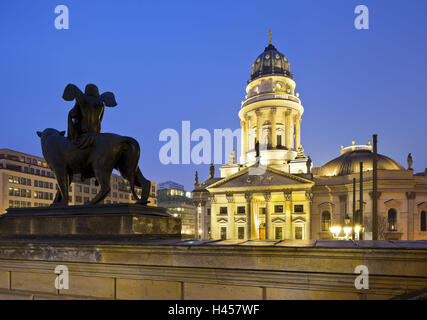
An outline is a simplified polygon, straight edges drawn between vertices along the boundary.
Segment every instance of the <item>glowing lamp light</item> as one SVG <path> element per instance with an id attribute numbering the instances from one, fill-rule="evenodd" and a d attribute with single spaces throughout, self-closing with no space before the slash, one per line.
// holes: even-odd
<path id="1" fill-rule="evenodd" d="M 352 231 L 352 227 L 344 227 L 344 232 L 346 235 L 347 237 Z"/>
<path id="2" fill-rule="evenodd" d="M 341 231 L 341 226 L 337 226 L 339 225 L 335 226 L 331 226 L 330 228 L 330 232 L 335 235 L 338 236 Z"/>
<path id="3" fill-rule="evenodd" d="M 355 228 L 355 233 L 359 233 L 361 229 L 360 225 L 356 225 Z"/>

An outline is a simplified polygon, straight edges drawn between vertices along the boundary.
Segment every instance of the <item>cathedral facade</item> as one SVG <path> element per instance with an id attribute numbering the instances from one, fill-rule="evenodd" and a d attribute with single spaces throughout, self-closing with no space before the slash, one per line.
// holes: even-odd
<path id="1" fill-rule="evenodd" d="M 246 240 L 308 240 L 337 238 L 342 239 L 372 239 L 374 227 L 376 239 L 401 240 L 427 239 L 426 219 L 427 205 L 427 172 L 415 174 L 408 158 L 408 168 L 383 155 L 377 154 L 377 206 L 376 225 L 373 220 L 373 153 L 371 144 L 342 146 L 338 157 L 318 168 L 313 168 L 311 159 L 305 155 L 301 142 L 301 122 L 304 111 L 287 58 L 274 47 L 270 39 L 269 44 L 252 65 L 251 76 L 246 88 L 246 95 L 238 115 L 241 123 L 241 155 L 238 164 L 233 151 L 228 162 L 220 168 L 220 177 L 216 177 L 212 165 L 208 179 L 200 183 L 197 177 L 193 197 L 196 208 L 196 231 L 201 239 Z"/>

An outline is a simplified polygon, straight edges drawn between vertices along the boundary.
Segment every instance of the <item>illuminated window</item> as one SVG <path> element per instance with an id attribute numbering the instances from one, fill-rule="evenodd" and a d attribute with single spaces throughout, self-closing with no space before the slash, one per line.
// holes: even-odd
<path id="1" fill-rule="evenodd" d="M 396 210 L 392 208 L 393 209 L 389 209 L 388 214 L 388 230 L 391 231 L 397 231 L 397 214 Z"/>
<path id="2" fill-rule="evenodd" d="M 277 213 L 283 213 L 283 205 L 275 205 L 274 208 L 274 212 Z"/>
<path id="3" fill-rule="evenodd" d="M 261 215 L 265 215 L 266 213 L 266 208 L 265 207 L 261 207 L 260 209 L 259 207 L 259 214 Z"/>
<path id="4" fill-rule="evenodd" d="M 238 227 L 238 239 L 240 240 L 244 239 L 245 229 L 244 227 Z"/>
<path id="5" fill-rule="evenodd" d="M 275 239 L 278 240 L 282 240 L 283 230 L 283 228 L 281 227 L 275 227 Z"/>
<path id="6" fill-rule="evenodd" d="M 322 213 L 321 220 L 321 225 L 322 231 L 329 231 L 331 224 L 331 215 L 329 211 L 325 211 Z"/>
<path id="7" fill-rule="evenodd" d="M 282 146 L 282 136 L 281 135 L 277 135 L 277 146 Z"/>
<path id="8" fill-rule="evenodd" d="M 220 231 L 221 239 L 222 240 L 226 240 L 227 238 L 227 227 L 221 227 Z"/>
<path id="9" fill-rule="evenodd" d="M 294 212 L 303 213 L 304 211 L 304 205 L 294 205 Z"/>
<path id="10" fill-rule="evenodd" d="M 237 209 L 237 213 L 240 214 L 245 214 L 245 208 L 246 210 L 245 206 L 238 206 Z"/>
<path id="11" fill-rule="evenodd" d="M 301 226 L 295 226 L 295 239 L 298 240 L 303 240 L 303 227 Z"/>

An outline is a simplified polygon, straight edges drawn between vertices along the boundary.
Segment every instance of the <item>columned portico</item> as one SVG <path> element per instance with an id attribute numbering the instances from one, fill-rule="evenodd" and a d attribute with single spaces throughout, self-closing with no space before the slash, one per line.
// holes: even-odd
<path id="1" fill-rule="evenodd" d="M 228 234 L 226 239 L 241 240 L 252 240 L 257 239 L 276 240 L 295 239 L 295 234 L 301 239 L 309 239 L 310 232 L 307 228 L 310 214 L 310 205 L 307 193 L 313 185 L 312 181 L 267 166 L 265 172 L 255 175 L 250 174 L 249 168 L 244 169 L 238 173 L 214 183 L 207 188 L 208 192 L 215 195 L 215 203 L 211 203 L 212 211 L 212 217 L 213 239 L 224 239 L 224 233 Z M 295 227 L 296 231 L 291 228 Z"/>

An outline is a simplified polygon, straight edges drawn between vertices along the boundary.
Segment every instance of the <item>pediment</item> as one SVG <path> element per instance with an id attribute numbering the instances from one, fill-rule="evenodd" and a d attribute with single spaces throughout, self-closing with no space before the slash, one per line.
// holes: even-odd
<path id="1" fill-rule="evenodd" d="M 246 223 L 246 219 L 244 218 L 236 218 L 235 221 L 237 223 Z"/>
<path id="2" fill-rule="evenodd" d="M 318 205 L 318 206 L 321 211 L 326 211 L 326 210 L 331 212 L 332 214 L 333 209 L 335 206 L 335 204 L 331 202 L 324 202 Z"/>
<path id="3" fill-rule="evenodd" d="M 280 217 L 275 217 L 277 218 L 272 219 L 272 223 L 285 223 L 286 221 L 285 219 Z"/>
<path id="4" fill-rule="evenodd" d="M 217 223 L 227 223 L 228 221 L 228 219 L 224 218 L 219 218 L 218 220 L 217 218 Z"/>
<path id="5" fill-rule="evenodd" d="M 422 202 L 418 204 L 417 205 L 418 209 L 421 210 L 427 210 L 427 202 Z"/>
<path id="6" fill-rule="evenodd" d="M 292 186 L 297 187 L 310 186 L 314 184 L 314 182 L 279 170 L 268 167 L 263 170 L 259 168 L 255 168 L 249 167 L 235 174 L 221 180 L 208 187 L 208 191 L 214 191 L 220 189 L 240 189 L 272 187 L 279 187 L 288 188 Z"/>
<path id="7" fill-rule="evenodd" d="M 384 205 L 388 208 L 399 208 L 402 204 L 402 202 L 398 200 L 394 199 L 391 199 L 386 201 L 385 200 Z"/>

